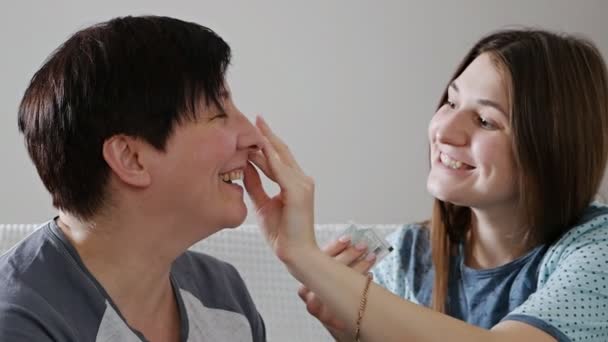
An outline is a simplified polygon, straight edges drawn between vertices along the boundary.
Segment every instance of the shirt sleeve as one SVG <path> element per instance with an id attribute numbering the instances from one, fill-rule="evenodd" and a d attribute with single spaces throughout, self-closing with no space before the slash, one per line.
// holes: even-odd
<path id="1" fill-rule="evenodd" d="M 29 342 L 33 341 L 48 342 L 56 341 L 51 332 L 47 331 L 43 323 L 38 321 L 35 314 L 24 308 L 14 305 L 6 303 L 0 303 L 0 341 L 23 342 Z"/>
<path id="2" fill-rule="evenodd" d="M 239 300 L 243 305 L 245 309 L 245 314 L 251 326 L 253 339 L 254 342 L 266 342 L 267 338 L 266 333 L 265 323 L 262 316 L 257 309 L 253 301 L 244 281 L 236 268 L 230 264 L 226 264 L 231 271 L 235 280 L 234 285 L 239 287 L 242 298 Z"/>
<path id="3" fill-rule="evenodd" d="M 407 300 L 418 303 L 408 284 L 402 261 L 402 254 L 405 248 L 409 254 L 410 246 L 404 246 L 404 237 L 408 227 L 406 226 L 388 235 L 386 239 L 394 249 L 391 253 L 389 253 L 386 257 L 373 267 L 371 271 L 374 277 L 375 282 L 389 291 Z"/>
<path id="4" fill-rule="evenodd" d="M 548 333 L 559 341 L 584 341 L 593 342 L 608 341 L 608 216 L 603 215 L 568 233 L 564 243 L 558 248 L 559 252 L 548 256 L 544 262 L 546 267 L 541 267 L 539 279 L 545 279 L 534 293 L 521 305 L 503 319 L 519 321 L 536 327 Z"/>

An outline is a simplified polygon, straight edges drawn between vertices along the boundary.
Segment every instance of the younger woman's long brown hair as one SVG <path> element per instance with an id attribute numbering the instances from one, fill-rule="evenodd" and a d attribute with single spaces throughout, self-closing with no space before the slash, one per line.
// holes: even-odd
<path id="1" fill-rule="evenodd" d="M 518 181 L 519 209 L 526 222 L 526 238 L 536 245 L 553 243 L 573 225 L 596 195 L 605 169 L 608 155 L 608 79 L 605 62 L 594 44 L 582 38 L 557 34 L 545 31 L 524 29 L 499 31 L 483 38 L 469 51 L 448 84 L 460 75 L 471 62 L 482 53 L 489 53 L 509 85 L 510 119 L 513 149 L 519 172 Z M 464 242 L 472 223 L 470 209 L 435 199 L 429 223 L 433 261 L 435 269 L 432 308 L 441 312 L 446 312 L 450 260 L 457 244 Z M 438 105 L 443 105 L 447 99 L 447 87 Z"/>

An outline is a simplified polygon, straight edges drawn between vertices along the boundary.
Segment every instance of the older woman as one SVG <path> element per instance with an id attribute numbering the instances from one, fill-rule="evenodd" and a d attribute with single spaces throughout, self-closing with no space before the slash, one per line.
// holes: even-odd
<path id="1" fill-rule="evenodd" d="M 261 139 L 256 129 L 234 105 L 224 75 L 230 60 L 230 47 L 211 30 L 196 24 L 165 17 L 126 17 L 111 20 L 79 31 L 56 50 L 34 76 L 24 95 L 19 112 L 19 129 L 24 135 L 28 151 L 60 214 L 0 258 L 0 341 L 28 341 L 265 341 L 265 327 L 240 276 L 231 265 L 208 256 L 186 251 L 191 245 L 225 227 L 237 227 L 246 216 L 242 187 L 232 182 L 242 178 L 249 153 L 258 149 Z"/>

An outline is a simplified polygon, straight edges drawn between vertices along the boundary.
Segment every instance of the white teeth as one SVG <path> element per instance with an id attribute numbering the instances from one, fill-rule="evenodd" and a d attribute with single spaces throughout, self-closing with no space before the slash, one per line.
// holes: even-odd
<path id="1" fill-rule="evenodd" d="M 462 167 L 463 165 L 464 164 L 460 161 L 451 159 L 450 157 L 443 153 L 440 153 L 440 160 L 442 163 L 444 165 L 452 169 L 458 169 Z"/>
<path id="2" fill-rule="evenodd" d="M 241 180 L 243 177 L 243 171 L 241 170 L 235 170 L 237 171 L 233 171 L 225 173 L 219 175 L 222 180 L 226 182 L 236 180 Z"/>

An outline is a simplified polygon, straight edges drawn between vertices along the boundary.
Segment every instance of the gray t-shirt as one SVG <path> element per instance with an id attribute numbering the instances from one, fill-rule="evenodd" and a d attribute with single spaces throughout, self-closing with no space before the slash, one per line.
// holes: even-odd
<path id="1" fill-rule="evenodd" d="M 0 341 L 22 342 L 41 341 L 56 341 L 137 342 L 146 341 L 145 337 L 127 324 L 110 297 L 84 265 L 76 251 L 63 234 L 55 221 L 51 220 L 6 253 L 0 257 Z M 176 259 L 171 270 L 171 279 L 178 304 L 180 316 L 180 340 L 185 342 L 212 341 L 266 341 L 264 323 L 251 298 L 241 277 L 233 266 L 204 254 L 188 251 Z"/>

